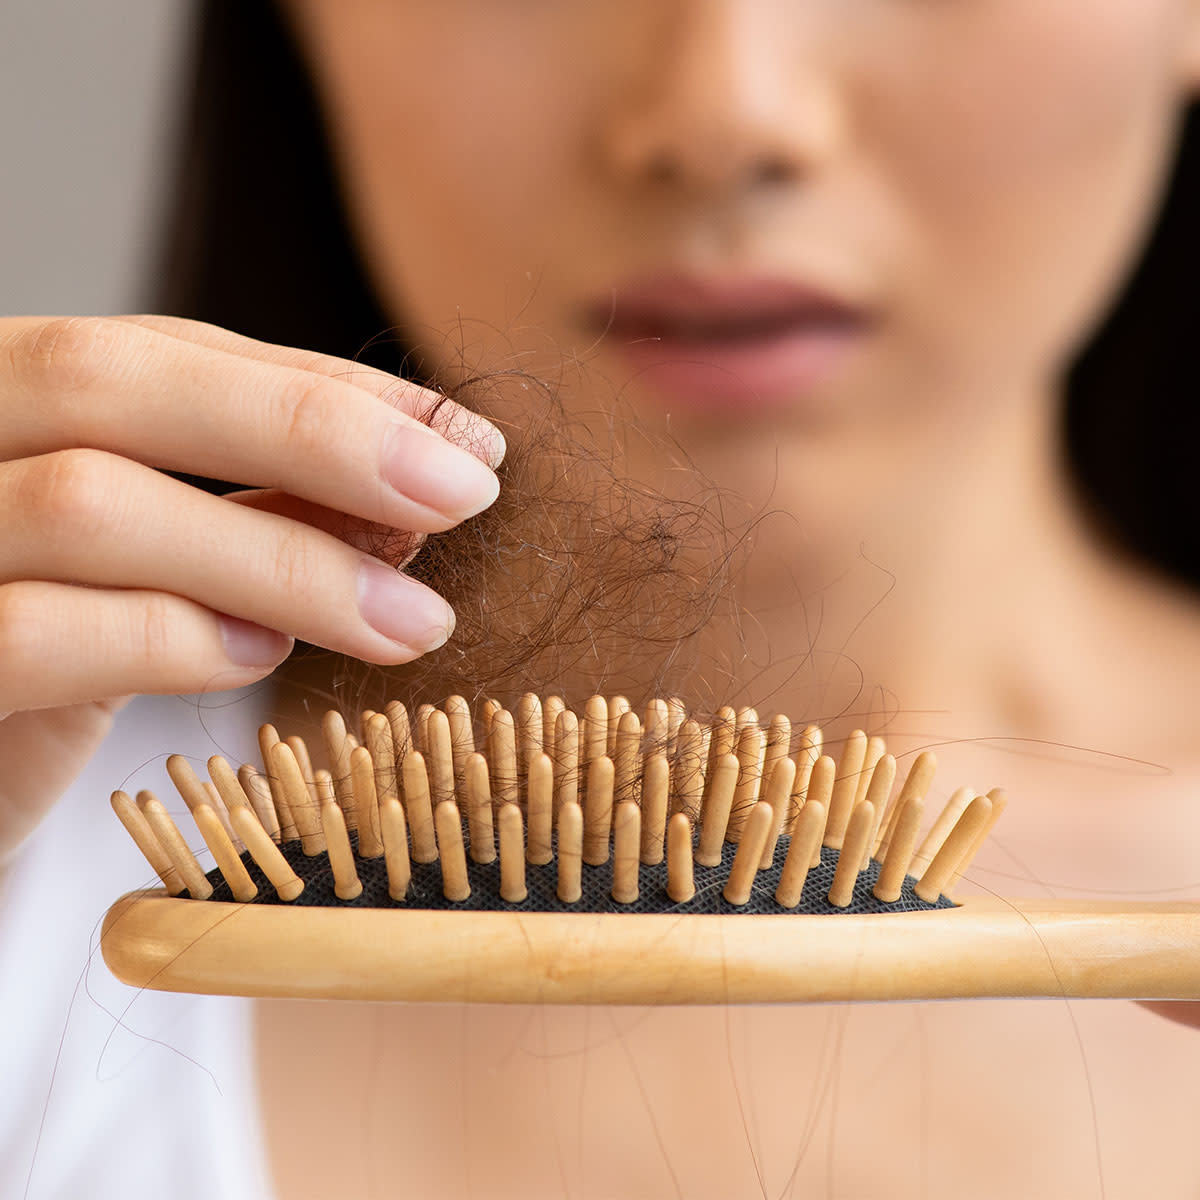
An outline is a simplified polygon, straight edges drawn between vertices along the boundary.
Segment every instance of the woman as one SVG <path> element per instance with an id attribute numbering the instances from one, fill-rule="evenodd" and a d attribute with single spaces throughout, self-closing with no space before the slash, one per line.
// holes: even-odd
<path id="1" fill-rule="evenodd" d="M 1200 70 L 1200 14 L 1192 0 L 988 0 L 953 6 L 860 2 L 493 6 L 294 0 L 283 7 L 306 69 L 289 75 L 269 16 L 214 5 L 212 54 L 232 67 L 207 98 L 208 135 L 228 160 L 182 208 L 170 310 L 286 343 L 353 354 L 364 340 L 396 324 L 425 378 L 512 367 L 559 377 L 568 410 L 602 429 L 614 388 L 634 407 L 639 437 L 617 425 L 621 468 L 641 483 L 663 484 L 657 439 L 668 431 L 701 474 L 767 511 L 736 587 L 748 620 L 721 659 L 783 712 L 882 729 L 901 752 L 938 740 L 947 782 L 1005 783 L 1016 799 L 979 879 L 1002 893 L 1141 894 L 1191 887 L 1199 766 L 1189 721 L 1200 677 L 1197 599 L 1163 569 L 1195 573 L 1194 528 L 1121 508 L 1113 469 L 1065 462 L 1062 425 L 1067 376 L 1139 256 Z M 1190 1121 L 1200 1063 L 1195 1035 L 1134 1006 L 1042 1004 L 645 1013 L 263 1007 L 257 1033 L 268 1153 L 279 1195 L 970 1196 L 1192 1195 L 1200 1172 Z M 489 504 L 502 444 L 479 419 L 446 409 L 439 439 L 379 404 L 419 413 L 431 399 L 369 371 L 166 317 L 134 321 L 6 325 L 5 509 L 27 512 L 4 578 L 5 752 L 29 774 L 4 812 L 9 846 L 35 824 L 105 733 L 116 696 L 261 677 L 297 638 L 391 664 L 435 645 L 451 623 L 436 598 L 335 539 L 342 515 L 432 533 Z M 1106 421 L 1104 383 L 1137 415 L 1100 342 L 1077 367 L 1075 451 Z M 331 136 L 337 193 L 329 191 L 295 104 L 306 71 Z M 232 505 L 184 491 L 143 464 L 276 489 Z M 115 632 L 67 662 L 52 631 L 83 619 Z M 367 283 L 347 277 L 339 203 Z M 257 153 L 231 156 L 222 111 Z M 350 1093 L 365 1099 L 344 1107 L 310 1099 Z M 355 1152 L 312 1155 L 315 1137 Z M 306 1047 L 302 1082 L 285 1052 Z"/>

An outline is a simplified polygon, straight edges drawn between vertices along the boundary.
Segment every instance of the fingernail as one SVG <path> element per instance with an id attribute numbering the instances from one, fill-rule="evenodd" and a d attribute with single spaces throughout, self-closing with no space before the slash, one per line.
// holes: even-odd
<path id="1" fill-rule="evenodd" d="M 502 463 L 507 452 L 507 443 L 501 431 L 486 418 L 475 412 L 452 402 L 439 409 L 431 426 L 439 432 L 449 441 L 469 451 L 477 458 L 485 462 L 494 470 Z"/>
<path id="2" fill-rule="evenodd" d="M 277 631 L 227 615 L 222 615 L 219 621 L 220 631 L 224 650 L 230 661 L 237 665 L 247 667 L 265 667 L 277 665 L 285 659 L 292 649 L 293 639 Z"/>
<path id="3" fill-rule="evenodd" d="M 382 456 L 382 474 L 387 483 L 408 498 L 456 522 L 474 515 L 490 506 L 499 494 L 499 482 L 493 471 L 479 458 L 420 425 L 396 422 L 385 432 Z"/>
<path id="4" fill-rule="evenodd" d="M 436 592 L 383 564 L 367 560 L 360 569 L 358 583 L 358 601 L 360 613 L 365 622 L 380 634 L 418 653 L 424 653 L 438 648 L 447 641 L 454 628 L 454 612 Z"/>

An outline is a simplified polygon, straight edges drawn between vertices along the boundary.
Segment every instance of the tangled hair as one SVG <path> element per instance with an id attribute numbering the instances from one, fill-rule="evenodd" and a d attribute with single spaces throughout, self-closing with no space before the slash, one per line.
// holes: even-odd
<path id="1" fill-rule="evenodd" d="M 424 540 L 376 525 L 363 536 L 358 521 L 348 530 L 359 545 L 439 591 L 456 609 L 456 632 L 446 645 L 405 668 L 382 670 L 333 655 L 334 701 L 353 709 L 369 699 L 460 693 L 473 701 L 488 695 L 557 689 L 575 698 L 598 691 L 669 694 L 686 683 L 690 700 L 715 708 L 739 674 L 736 661 L 718 659 L 704 634 L 719 626 L 724 640 L 739 624 L 731 585 L 752 518 L 731 516 L 731 499 L 709 485 L 679 457 L 681 487 L 672 495 L 635 483 L 620 471 L 611 443 L 602 445 L 580 421 L 568 419 L 552 387 L 519 372 L 472 378 L 454 389 L 454 398 L 501 426 L 509 443 L 498 502 L 475 518 Z M 330 656 L 310 648 L 295 679 L 314 684 L 318 672 L 330 677 Z M 713 695 L 698 698 L 699 679 Z M 424 419 L 438 425 L 436 407 Z"/>

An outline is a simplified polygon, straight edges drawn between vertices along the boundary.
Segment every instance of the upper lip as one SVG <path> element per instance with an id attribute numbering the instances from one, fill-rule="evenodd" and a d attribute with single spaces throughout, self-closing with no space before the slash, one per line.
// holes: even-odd
<path id="1" fill-rule="evenodd" d="M 587 319 L 591 329 L 610 337 L 688 340 L 768 331 L 800 324 L 835 324 L 841 326 L 864 324 L 870 316 L 868 308 L 822 286 L 769 276 L 707 277 L 688 275 L 661 275 L 630 281 L 588 306 Z"/>

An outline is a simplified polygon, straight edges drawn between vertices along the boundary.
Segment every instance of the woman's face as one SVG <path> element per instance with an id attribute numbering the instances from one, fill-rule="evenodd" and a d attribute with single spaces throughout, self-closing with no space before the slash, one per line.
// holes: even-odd
<path id="1" fill-rule="evenodd" d="M 562 377 L 562 362 L 585 362 L 591 388 L 630 395 L 646 424 L 665 423 L 716 474 L 762 474 L 761 446 L 800 465 L 868 463 L 978 442 L 998 422 L 1038 419 L 1063 365 L 1107 303 L 1151 216 L 1181 103 L 1197 72 L 1200 6 L 1191 0 L 509 0 L 293 0 L 293 9 L 338 135 L 340 163 L 360 241 L 380 294 L 428 365 L 527 369 Z"/>

